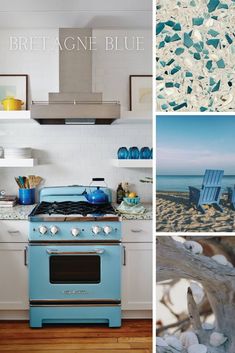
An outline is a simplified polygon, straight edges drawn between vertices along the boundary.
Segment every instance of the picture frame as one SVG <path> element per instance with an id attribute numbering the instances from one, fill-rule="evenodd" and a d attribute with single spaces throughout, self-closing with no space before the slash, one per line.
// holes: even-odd
<path id="1" fill-rule="evenodd" d="M 130 111 L 151 111 L 152 109 L 152 75 L 130 75 L 129 78 L 130 100 Z"/>
<path id="2" fill-rule="evenodd" d="M 0 102 L 7 97 L 13 97 L 21 100 L 25 103 L 22 105 L 22 110 L 28 110 L 28 75 L 26 74 L 0 74 Z M 2 104 L 0 104 L 0 105 L 0 109 L 2 112 L 3 108 Z"/>

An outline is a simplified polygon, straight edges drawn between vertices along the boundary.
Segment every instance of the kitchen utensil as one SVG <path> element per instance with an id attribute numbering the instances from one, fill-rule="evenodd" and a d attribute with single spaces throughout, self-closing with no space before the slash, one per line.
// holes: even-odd
<path id="1" fill-rule="evenodd" d="M 22 186 L 22 188 L 26 187 L 24 185 L 24 180 L 22 176 L 19 176 L 18 179 L 19 181 Z"/>
<path id="2" fill-rule="evenodd" d="M 20 188 L 24 187 L 23 186 L 20 182 L 18 178 L 15 177 L 15 180 L 17 184 L 19 187 Z"/>
<path id="3" fill-rule="evenodd" d="M 22 190 L 20 187 L 19 192 L 19 204 L 24 205 L 31 205 L 35 203 L 35 190 L 34 188 L 32 189 L 23 188 Z"/>
<path id="4" fill-rule="evenodd" d="M 139 153 L 140 155 L 139 150 L 138 148 L 134 146 L 134 147 L 129 148 L 129 159 L 139 159 Z"/>
<path id="5" fill-rule="evenodd" d="M 29 189 L 30 188 L 29 181 L 27 177 L 23 177 L 24 183 L 25 188 Z"/>
<path id="6" fill-rule="evenodd" d="M 84 195 L 88 202 L 94 204 L 103 204 L 109 202 L 109 200 L 108 196 L 104 191 L 100 189 L 100 186 L 97 186 L 97 189 L 89 193 L 85 192 L 84 191 Z M 99 181 L 100 182 L 104 182 L 106 186 L 107 186 L 104 178 L 93 178 L 92 181 L 89 186 L 90 186 L 94 183 L 93 182 Z"/>
<path id="7" fill-rule="evenodd" d="M 118 151 L 118 159 L 127 159 L 129 154 L 128 149 L 125 147 L 120 147 Z"/>
<path id="8" fill-rule="evenodd" d="M 21 106 L 25 103 L 24 102 L 18 99 L 16 99 L 13 97 L 6 97 L 5 99 L 1 101 L 1 103 L 3 106 L 4 110 L 8 111 L 17 110 L 21 110 Z"/>
<path id="9" fill-rule="evenodd" d="M 40 176 L 30 175 L 28 176 L 29 186 L 30 188 L 34 188 L 38 186 L 41 182 L 43 180 Z"/>
<path id="10" fill-rule="evenodd" d="M 140 159 L 150 159 L 151 157 L 151 151 L 149 147 L 142 147 L 140 150 Z"/>
<path id="11" fill-rule="evenodd" d="M 134 198 L 124 197 L 124 201 L 128 204 L 131 205 L 135 205 L 140 203 L 140 196 L 139 198 L 138 196 Z"/>
<path id="12" fill-rule="evenodd" d="M 18 184 L 19 188 L 24 189 L 34 189 L 40 184 L 43 179 L 39 176 L 31 175 L 27 177 L 25 176 L 20 176 L 17 178 L 15 178 L 16 183 Z"/>

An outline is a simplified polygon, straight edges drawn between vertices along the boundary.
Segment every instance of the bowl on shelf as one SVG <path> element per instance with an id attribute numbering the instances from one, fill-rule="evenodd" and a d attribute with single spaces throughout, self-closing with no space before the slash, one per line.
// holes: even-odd
<path id="1" fill-rule="evenodd" d="M 9 159 L 28 159 L 32 157 L 32 149 L 28 147 L 24 147 L 22 148 L 5 148 L 4 151 L 4 158 Z"/>
<path id="2" fill-rule="evenodd" d="M 136 205 L 140 203 L 140 197 L 136 196 L 138 197 L 131 198 L 127 197 L 123 197 L 125 198 L 123 199 L 127 204 L 132 205 Z"/>
<path id="3" fill-rule="evenodd" d="M 129 155 L 129 151 L 128 150 L 126 147 L 120 147 L 118 151 L 118 159 L 127 159 Z"/>
<path id="4" fill-rule="evenodd" d="M 151 151 L 149 147 L 142 147 L 140 150 L 140 159 L 150 159 L 151 157 Z"/>
<path id="5" fill-rule="evenodd" d="M 131 147 L 129 149 L 129 159 L 139 159 L 140 154 L 139 149 L 135 146 Z"/>

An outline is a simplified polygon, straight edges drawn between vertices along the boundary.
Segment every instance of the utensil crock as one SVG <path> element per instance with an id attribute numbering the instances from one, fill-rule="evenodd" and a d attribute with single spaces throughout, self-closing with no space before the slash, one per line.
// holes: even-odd
<path id="1" fill-rule="evenodd" d="M 31 188 L 33 189 L 19 189 L 19 204 L 22 205 L 31 205 L 35 203 L 35 188 Z"/>

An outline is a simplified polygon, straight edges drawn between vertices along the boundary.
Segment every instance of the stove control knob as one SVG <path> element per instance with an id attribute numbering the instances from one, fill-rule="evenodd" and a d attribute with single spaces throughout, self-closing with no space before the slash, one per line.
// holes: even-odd
<path id="1" fill-rule="evenodd" d="M 98 226 L 93 226 L 92 228 L 92 232 L 96 235 L 100 233 L 101 232 L 101 228 Z"/>
<path id="2" fill-rule="evenodd" d="M 50 229 L 51 234 L 54 235 L 58 232 L 59 229 L 55 226 L 52 226 Z"/>
<path id="3" fill-rule="evenodd" d="M 110 234 L 112 232 L 112 228 L 109 226 L 104 226 L 103 230 L 106 235 Z"/>
<path id="4" fill-rule="evenodd" d="M 48 230 L 47 227 L 42 225 L 43 226 L 40 226 L 38 230 L 39 230 L 39 233 L 43 235 L 47 233 Z"/>
<path id="5" fill-rule="evenodd" d="M 71 231 L 72 236 L 76 237 L 79 236 L 80 232 L 80 229 L 76 228 L 72 228 Z"/>

